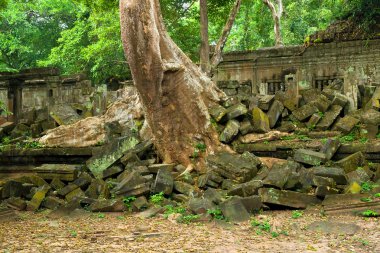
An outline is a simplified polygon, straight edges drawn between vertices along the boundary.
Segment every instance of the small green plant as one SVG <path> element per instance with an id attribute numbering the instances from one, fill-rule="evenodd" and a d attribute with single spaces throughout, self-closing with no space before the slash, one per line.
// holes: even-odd
<path id="1" fill-rule="evenodd" d="M 292 212 L 292 216 L 290 216 L 294 219 L 297 219 L 303 216 L 303 211 L 300 211 L 296 210 Z"/>
<path id="2" fill-rule="evenodd" d="M 271 234 L 273 238 L 278 238 L 276 237 L 280 236 L 280 233 L 274 232 L 275 231 L 271 232 Z"/>
<path id="3" fill-rule="evenodd" d="M 361 214 L 362 216 L 367 217 L 379 217 L 379 213 L 375 212 L 377 211 L 369 210 L 365 210 L 367 211 L 363 211 Z"/>
<path id="4" fill-rule="evenodd" d="M 197 143 L 196 145 L 196 149 L 197 149 L 202 152 L 205 152 L 207 147 L 204 143 Z"/>
<path id="5" fill-rule="evenodd" d="M 168 215 L 175 214 L 183 214 L 187 211 L 186 210 L 184 207 L 178 206 L 180 207 L 175 207 L 172 205 L 168 205 L 164 206 L 165 211 L 163 215 L 166 219 L 170 216 Z"/>
<path id="6" fill-rule="evenodd" d="M 306 141 L 311 140 L 311 138 L 310 138 L 306 135 L 297 135 L 297 137 L 299 140 Z"/>
<path id="7" fill-rule="evenodd" d="M 318 110 L 318 114 L 322 119 L 325 115 L 323 112 L 319 111 Z"/>
<path id="8" fill-rule="evenodd" d="M 266 144 L 269 144 L 269 141 L 267 140 L 262 143 Z"/>
<path id="9" fill-rule="evenodd" d="M 369 241 L 367 240 L 365 240 L 360 238 L 356 240 L 359 242 L 364 246 L 368 246 L 369 245 Z"/>
<path id="10" fill-rule="evenodd" d="M 124 204 L 128 209 L 129 210 L 131 211 L 132 207 L 132 202 L 136 200 L 136 197 L 132 196 L 128 197 L 124 197 L 123 200 Z"/>
<path id="11" fill-rule="evenodd" d="M 339 138 L 340 142 L 344 143 L 353 142 L 355 139 L 355 135 L 352 131 L 350 134 L 343 136 Z"/>
<path id="12" fill-rule="evenodd" d="M 380 139 L 380 134 L 379 132 L 376 136 L 377 139 Z"/>
<path id="13" fill-rule="evenodd" d="M 199 218 L 199 215 L 189 214 L 188 215 L 184 215 L 180 216 L 180 218 L 178 220 L 179 223 L 189 224 L 195 220 Z"/>
<path id="14" fill-rule="evenodd" d="M 365 182 L 361 184 L 361 188 L 362 190 L 360 191 L 365 192 L 369 192 L 375 188 L 380 186 L 376 184 L 375 184 L 372 182 Z"/>
<path id="15" fill-rule="evenodd" d="M 4 145 L 9 145 L 11 140 L 9 136 L 4 136 L 6 137 L 3 137 L 1 144 Z"/>
<path id="16" fill-rule="evenodd" d="M 360 141 L 359 142 L 364 144 L 368 142 L 370 140 L 367 138 L 362 138 L 358 140 Z"/>
<path id="17" fill-rule="evenodd" d="M 271 230 L 271 226 L 270 224 L 267 220 L 262 222 L 261 222 L 257 220 L 252 220 L 251 222 L 251 226 L 256 227 L 257 227 L 259 231 L 264 232 L 268 232 L 268 234 Z"/>
<path id="18" fill-rule="evenodd" d="M 105 218 L 105 214 L 101 213 L 99 213 L 98 216 L 98 218 L 102 219 Z"/>
<path id="19" fill-rule="evenodd" d="M 361 198 L 360 200 L 363 202 L 372 202 L 373 200 L 372 199 L 368 197 L 369 198 Z"/>
<path id="20" fill-rule="evenodd" d="M 155 194 L 150 196 L 150 200 L 151 202 L 152 203 L 156 205 L 160 205 L 161 203 L 164 199 L 164 194 L 163 192 L 159 192 L 161 193 Z"/>
<path id="21" fill-rule="evenodd" d="M 297 138 L 297 136 L 295 135 L 291 135 L 287 136 L 284 136 L 279 139 L 283 140 L 293 140 Z"/>
<path id="22" fill-rule="evenodd" d="M 70 236 L 73 237 L 77 237 L 78 233 L 74 230 L 70 230 Z"/>
<path id="23" fill-rule="evenodd" d="M 211 209 L 213 210 L 208 210 L 207 213 L 211 215 L 212 215 L 213 218 L 219 220 L 226 220 L 226 219 L 221 210 L 219 209 Z"/>
<path id="24" fill-rule="evenodd" d="M 374 195 L 375 198 L 380 198 L 380 193 L 377 193 L 375 194 Z"/>

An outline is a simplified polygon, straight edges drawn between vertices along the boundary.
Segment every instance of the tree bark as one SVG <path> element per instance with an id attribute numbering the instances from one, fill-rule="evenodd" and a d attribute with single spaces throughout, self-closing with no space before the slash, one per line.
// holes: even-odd
<path id="1" fill-rule="evenodd" d="M 203 143 L 207 146 L 205 155 L 222 148 L 215 129 L 211 126 L 208 107 L 225 95 L 215 85 L 178 47 L 169 36 L 164 25 L 161 14 L 159 0 L 120 0 L 121 31 L 123 46 L 135 84 L 141 98 L 145 113 L 145 118 L 152 132 L 154 144 L 165 163 L 180 163 L 188 167 L 197 162 L 202 162 L 201 158 L 195 162 L 191 159 L 196 143 Z"/>
<path id="2" fill-rule="evenodd" d="M 217 66 L 222 60 L 222 55 L 223 49 L 226 43 L 231 30 L 235 20 L 238 12 L 239 12 L 241 5 L 241 0 L 236 0 L 232 9 L 231 8 L 230 14 L 225 26 L 219 39 L 215 47 L 215 50 L 211 60 L 211 66 L 213 72 Z"/>
<path id="3" fill-rule="evenodd" d="M 282 0 L 276 0 L 277 2 L 277 9 L 273 2 L 272 2 L 269 0 L 263 0 L 263 3 L 267 5 L 271 12 L 274 23 L 275 42 L 275 46 L 278 47 L 283 46 L 281 31 L 281 19 L 283 12 L 283 5 Z"/>
<path id="4" fill-rule="evenodd" d="M 208 17 L 207 4 L 207 0 L 200 0 L 200 23 L 201 37 L 200 58 L 200 62 L 201 70 L 206 73 L 210 73 L 210 50 L 209 46 L 208 25 Z"/>

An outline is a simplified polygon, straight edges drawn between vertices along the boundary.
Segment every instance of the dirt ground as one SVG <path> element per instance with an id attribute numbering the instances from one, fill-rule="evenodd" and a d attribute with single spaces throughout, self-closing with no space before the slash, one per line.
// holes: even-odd
<path id="1" fill-rule="evenodd" d="M 322 217 L 316 213 L 305 213 L 297 219 L 292 218 L 292 211 L 277 211 L 267 212 L 251 218 L 260 222 L 269 221 L 271 231 L 279 232 L 274 235 L 252 226 L 250 222 L 234 224 L 218 221 L 203 223 L 180 224 L 169 218 L 157 217 L 149 219 L 142 219 L 134 215 L 119 213 L 94 214 L 83 211 L 69 218 L 51 219 L 47 218 L 46 213 L 35 214 L 26 212 L 19 213 L 21 218 L 16 221 L 0 223 L 0 246 L 1 252 L 224 252 L 367 252 L 380 252 L 380 224 L 379 219 L 348 216 L 338 216 Z M 310 230 L 310 223 L 327 221 L 331 233 Z M 355 232 L 350 230 L 359 229 Z"/>

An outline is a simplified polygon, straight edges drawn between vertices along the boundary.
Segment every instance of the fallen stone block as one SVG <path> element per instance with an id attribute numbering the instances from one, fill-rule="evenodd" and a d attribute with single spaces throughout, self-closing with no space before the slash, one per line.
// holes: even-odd
<path id="1" fill-rule="evenodd" d="M 51 210 L 54 210 L 61 206 L 65 205 L 65 201 L 56 197 L 52 196 L 46 196 L 42 203 L 42 206 Z"/>
<path id="2" fill-rule="evenodd" d="M 254 196 L 242 197 L 241 200 L 242 202 L 248 212 L 249 213 L 259 212 L 263 205 L 261 201 L 261 197 L 257 195 L 252 195 Z"/>
<path id="3" fill-rule="evenodd" d="M 365 157 L 362 152 L 357 152 L 347 157 L 336 162 L 335 161 L 335 165 L 339 167 L 344 169 L 345 173 L 348 173 L 355 170 L 359 167 L 364 167 L 365 163 L 366 165 L 366 161 Z"/>
<path id="4" fill-rule="evenodd" d="M 335 154 L 341 145 L 340 141 L 337 139 L 328 139 L 324 145 L 322 147 L 320 151 L 321 153 L 325 154 L 326 158 L 326 160 L 331 160 L 331 159 Z"/>
<path id="5" fill-rule="evenodd" d="M 262 111 L 259 108 L 255 107 L 252 111 L 253 128 L 255 132 L 262 133 L 266 133 L 270 131 L 270 124 L 268 116 Z"/>
<path id="6" fill-rule="evenodd" d="M 314 105 L 310 103 L 303 106 L 292 112 L 292 115 L 298 119 L 299 121 L 303 121 L 307 119 L 308 118 L 313 115 L 313 114 L 318 112 L 318 108 Z"/>
<path id="7" fill-rule="evenodd" d="M 323 153 L 318 152 L 310 150 L 303 149 L 299 149 L 295 151 L 294 156 L 294 160 L 301 163 L 314 166 L 319 165 L 320 165 L 326 162 L 326 155 Z"/>
<path id="8" fill-rule="evenodd" d="M 149 206 L 149 204 L 145 196 L 141 196 L 137 198 L 135 198 L 137 199 L 132 202 L 133 209 L 138 210 L 136 211 L 140 211 L 148 208 Z"/>
<path id="9" fill-rule="evenodd" d="M 370 181 L 370 177 L 367 173 L 364 168 L 360 167 L 355 170 L 351 172 L 347 173 L 348 182 L 351 183 L 356 182 L 360 185 L 363 183 Z"/>
<path id="10" fill-rule="evenodd" d="M 40 187 L 35 194 L 34 194 L 32 199 L 28 203 L 26 209 L 28 211 L 34 211 L 38 210 L 47 193 L 50 189 L 50 187 L 46 185 Z"/>
<path id="11" fill-rule="evenodd" d="M 226 125 L 226 126 L 222 132 L 219 137 L 219 140 L 224 143 L 228 143 L 232 141 L 237 135 L 239 131 L 240 125 L 240 124 L 238 121 L 234 120 L 229 120 Z"/>
<path id="12" fill-rule="evenodd" d="M 174 190 L 187 196 L 190 196 L 194 194 L 195 190 L 193 186 L 187 183 L 180 181 L 174 181 Z"/>
<path id="13" fill-rule="evenodd" d="M 137 172 L 136 171 L 132 171 L 128 176 L 119 183 L 117 185 L 112 191 L 113 193 L 117 195 L 130 196 L 138 196 L 143 195 L 146 193 L 150 192 L 150 182 L 147 182 L 147 179 L 142 176 Z"/>
<path id="14" fill-rule="evenodd" d="M 304 209 L 311 205 L 316 205 L 322 202 L 317 198 L 315 196 L 291 191 L 279 190 L 272 188 L 260 188 L 259 191 L 259 195 L 261 199 L 264 204 L 271 204 L 300 209 Z"/>
<path id="15" fill-rule="evenodd" d="M 58 125 L 69 125 L 74 123 L 77 122 L 82 119 L 74 109 L 70 106 L 66 104 L 61 104 L 57 105 L 54 105 L 54 106 L 50 108 L 50 116 L 56 121 Z"/>
<path id="16" fill-rule="evenodd" d="M 229 120 L 231 120 L 243 115 L 247 113 L 248 111 L 248 110 L 244 104 L 239 103 L 237 104 L 232 106 L 228 108 L 225 116 L 223 117 L 222 121 L 225 122 Z"/>
<path id="17" fill-rule="evenodd" d="M 206 198 L 194 198 L 189 200 L 189 207 L 191 211 L 195 214 L 206 214 L 209 210 L 213 210 L 216 209 L 216 205 L 210 200 Z"/>
<path id="18" fill-rule="evenodd" d="M 76 188 L 76 189 L 72 191 L 66 195 L 65 196 L 66 201 L 70 202 L 71 201 L 76 198 L 84 198 L 86 197 L 84 192 L 83 192 L 81 188 Z"/>
<path id="19" fill-rule="evenodd" d="M 347 183 L 347 178 L 344 170 L 340 168 L 332 167 L 323 167 L 319 166 L 321 167 L 316 167 L 312 168 L 312 171 L 314 175 L 322 177 L 326 177 L 331 178 L 339 185 L 346 185 Z"/>
<path id="20" fill-rule="evenodd" d="M 314 113 L 310 118 L 308 122 L 306 124 L 308 128 L 313 129 L 314 129 L 320 120 L 321 120 L 322 116 L 316 113 Z"/>
<path id="21" fill-rule="evenodd" d="M 249 120 L 247 119 L 245 120 L 240 123 L 240 127 L 239 130 L 242 135 L 247 135 L 245 134 L 251 133 L 255 130 L 253 126 Z"/>
<path id="22" fill-rule="evenodd" d="M 93 179 L 90 185 L 85 192 L 85 195 L 90 198 L 94 199 L 103 198 L 109 198 L 110 194 L 109 190 L 106 184 L 103 180 L 99 179 Z"/>
<path id="23" fill-rule="evenodd" d="M 164 212 L 164 207 L 154 206 L 144 211 L 139 213 L 137 216 L 138 217 L 144 219 L 151 218 L 155 216 L 160 213 Z"/>
<path id="24" fill-rule="evenodd" d="M 65 187 L 65 185 L 59 178 L 55 177 L 50 184 L 50 185 L 52 188 L 53 189 L 58 191 L 59 190 Z"/>
<path id="25" fill-rule="evenodd" d="M 273 129 L 279 119 L 284 109 L 284 105 L 280 102 L 281 101 L 275 100 L 272 104 L 267 114 L 269 121 L 270 127 Z"/>
<path id="26" fill-rule="evenodd" d="M 151 164 L 153 165 L 149 165 L 148 168 L 149 172 L 152 173 L 156 174 L 160 171 L 158 170 L 164 170 L 168 172 L 172 172 L 175 166 L 175 164 Z"/>
<path id="27" fill-rule="evenodd" d="M 126 206 L 123 201 L 122 199 L 112 199 L 108 200 L 97 200 L 89 206 L 89 209 L 93 212 L 122 212 L 126 210 Z"/>
<path id="28" fill-rule="evenodd" d="M 260 96 L 258 103 L 258 107 L 262 110 L 268 111 L 270 107 L 271 106 L 273 101 L 274 101 L 275 95 L 262 95 L 264 96 Z"/>
<path id="29" fill-rule="evenodd" d="M 251 181 L 233 186 L 228 190 L 227 195 L 230 196 L 237 196 L 246 197 L 254 195 L 257 195 L 259 187 L 260 188 L 264 186 L 263 181 L 259 180 L 251 180 Z"/>
<path id="30" fill-rule="evenodd" d="M 319 186 L 316 188 L 315 195 L 318 197 L 323 198 L 327 195 L 339 194 L 339 190 L 328 186 Z"/>
<path id="31" fill-rule="evenodd" d="M 360 121 L 365 124 L 376 125 L 380 125 L 380 112 L 373 109 L 370 109 L 364 112 L 360 115 Z"/>
<path id="32" fill-rule="evenodd" d="M 226 115 L 227 111 L 228 110 L 224 108 L 224 107 L 220 105 L 217 105 L 215 106 L 211 108 L 210 108 L 209 112 L 210 114 L 216 122 L 218 122 Z"/>
<path id="33" fill-rule="evenodd" d="M 124 169 L 120 166 L 112 166 L 103 171 L 103 173 L 102 178 L 105 179 L 113 177 L 115 177 L 122 172 L 123 172 Z"/>
<path id="34" fill-rule="evenodd" d="M 324 186 L 335 187 L 336 183 L 333 178 L 327 177 L 317 176 L 313 176 L 313 186 Z"/>
<path id="35" fill-rule="evenodd" d="M 21 211 L 25 210 L 27 205 L 25 200 L 24 200 L 20 198 L 16 198 L 12 197 L 13 198 L 9 198 L 6 202 L 7 206 L 8 207 L 15 210 Z"/>
<path id="36" fill-rule="evenodd" d="M 343 118 L 336 124 L 335 123 L 334 130 L 342 131 L 341 132 L 345 134 L 346 134 L 350 133 L 355 126 L 360 122 L 359 120 L 353 117 L 348 115 Z"/>
<path id="37" fill-rule="evenodd" d="M 95 155 L 86 162 L 87 167 L 88 167 L 96 178 L 101 178 L 104 170 L 105 170 L 114 164 L 118 160 L 123 156 L 123 154 L 135 147 L 140 141 L 135 137 L 131 136 L 132 137 L 125 137 L 121 138 L 114 142 L 108 145 L 103 148 L 101 153 Z"/>
<path id="38" fill-rule="evenodd" d="M 75 190 L 80 187 L 78 185 L 74 184 L 71 183 L 71 184 L 66 185 L 65 187 L 57 191 L 57 194 L 62 197 L 64 197 L 71 192 Z"/>
<path id="39" fill-rule="evenodd" d="M 93 178 L 87 173 L 82 173 L 77 179 L 73 181 L 73 185 L 74 184 L 81 188 L 82 189 L 86 189 L 90 184 Z"/>
<path id="40" fill-rule="evenodd" d="M 327 111 L 332 103 L 327 97 L 322 94 L 320 95 L 319 95 L 317 99 L 313 101 L 313 104 L 317 107 L 319 111 L 324 113 L 325 112 Z"/>
<path id="41" fill-rule="evenodd" d="M 221 203 L 219 206 L 223 214 L 227 219 L 228 220 L 232 222 L 241 222 L 246 221 L 250 219 L 250 215 L 242 201 L 241 197 L 238 197 L 234 196 Z"/>
<path id="42" fill-rule="evenodd" d="M 21 197 L 26 195 L 27 193 L 23 186 L 23 183 L 12 180 L 8 181 L 2 186 L 2 188 L 0 198 L 1 199 L 5 199 L 13 197 Z"/>
<path id="43" fill-rule="evenodd" d="M 172 175 L 170 171 L 164 169 L 160 169 L 157 174 L 155 181 L 152 186 L 152 193 L 158 193 L 162 192 L 166 195 L 170 195 L 171 194 L 173 190 L 174 180 Z"/>
<path id="44" fill-rule="evenodd" d="M 263 181 L 264 185 L 278 188 L 283 189 L 288 180 L 292 173 L 292 172 L 296 172 L 300 167 L 298 163 L 290 161 L 285 162 L 287 163 L 280 163 L 274 164 L 272 168 L 269 172 L 267 176 Z"/>
<path id="45" fill-rule="evenodd" d="M 320 121 L 316 126 L 317 131 L 318 130 L 322 130 L 323 131 L 328 129 L 334 122 L 341 112 L 343 108 L 341 106 L 337 105 L 332 105 L 329 111 L 326 112 L 323 117 Z"/>
<path id="46" fill-rule="evenodd" d="M 212 188 L 208 188 L 204 193 L 203 196 L 204 198 L 209 200 L 213 203 L 216 204 L 220 204 L 223 200 L 224 199 L 220 191 L 217 190 Z"/>
<path id="47" fill-rule="evenodd" d="M 348 99 L 345 95 L 338 93 L 336 93 L 332 101 L 332 105 L 338 105 L 342 107 L 343 108 L 345 107 L 348 101 Z"/>

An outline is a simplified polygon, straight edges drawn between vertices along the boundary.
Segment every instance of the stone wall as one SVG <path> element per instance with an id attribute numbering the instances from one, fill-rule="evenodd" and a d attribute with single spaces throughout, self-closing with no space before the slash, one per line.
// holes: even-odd
<path id="1" fill-rule="evenodd" d="M 303 91 L 315 88 L 321 90 L 337 79 L 344 80 L 340 91 L 350 99 L 350 110 L 360 107 L 360 99 L 365 92 L 370 92 L 380 85 L 380 40 L 355 41 L 334 43 L 316 44 L 306 48 L 303 45 L 279 48 L 266 48 L 255 51 L 235 52 L 224 54 L 223 62 L 219 65 L 216 76 L 217 84 L 229 95 L 240 95 L 243 91 L 254 94 L 270 95 L 282 91 L 292 96 L 299 96 Z M 251 83 L 251 89 L 247 88 L 247 83 Z"/>
<path id="2" fill-rule="evenodd" d="M 93 91 L 90 80 L 87 80 L 86 76 L 81 74 L 70 76 L 61 76 L 59 70 L 54 68 L 39 68 L 26 70 L 16 73 L 5 72 L 0 74 L 0 99 L 6 104 L 8 109 L 13 114 L 2 120 L 13 121 L 17 122 L 23 119 L 32 110 L 45 110 L 47 115 L 53 106 L 59 105 L 76 104 L 84 105 L 91 102 L 90 97 Z"/>

